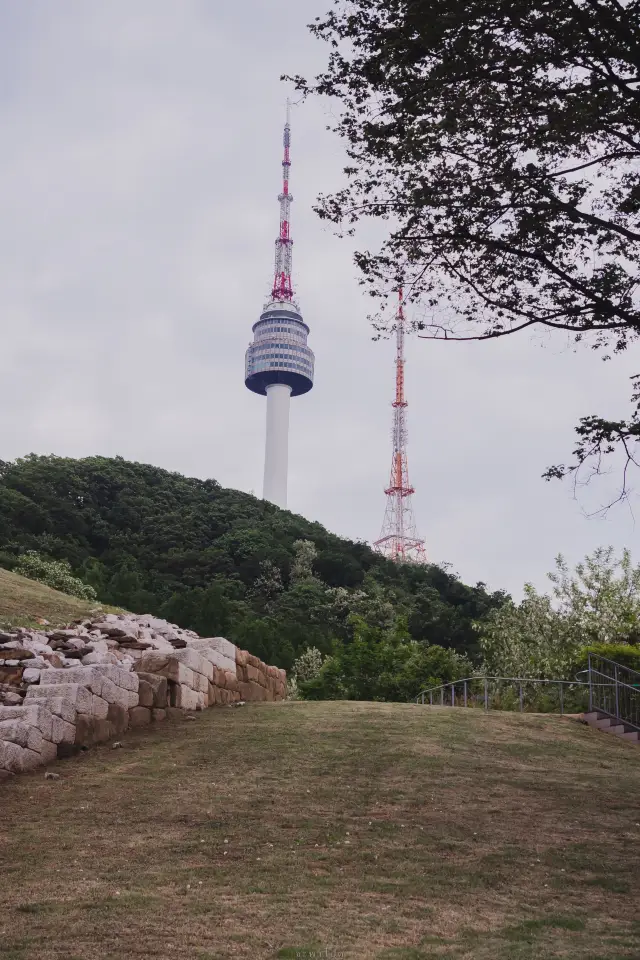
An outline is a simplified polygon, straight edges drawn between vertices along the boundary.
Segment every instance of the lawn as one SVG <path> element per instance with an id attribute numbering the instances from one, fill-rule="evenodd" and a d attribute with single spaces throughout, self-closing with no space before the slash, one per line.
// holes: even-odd
<path id="1" fill-rule="evenodd" d="M 0 785 L 0 960 L 213 960 L 217 958 L 362 958 L 380 960 L 451 958 L 458 960 L 617 960 L 640 957 L 640 920 L 636 909 L 640 863 L 640 748 L 565 718 L 384 704 L 340 702 L 263 704 L 220 709 L 126 735 L 119 750 L 106 745 L 55 765 L 60 780 L 45 780 L 42 771 Z"/>

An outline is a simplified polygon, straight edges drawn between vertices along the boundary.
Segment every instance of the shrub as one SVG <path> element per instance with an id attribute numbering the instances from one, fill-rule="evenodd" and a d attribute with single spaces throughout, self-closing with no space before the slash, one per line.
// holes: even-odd
<path id="1" fill-rule="evenodd" d="M 43 557 L 34 551 L 29 551 L 19 557 L 14 569 L 18 573 L 27 578 L 44 584 L 65 594 L 88 600 L 96 600 L 96 591 L 74 575 L 68 561 L 59 561 Z"/>

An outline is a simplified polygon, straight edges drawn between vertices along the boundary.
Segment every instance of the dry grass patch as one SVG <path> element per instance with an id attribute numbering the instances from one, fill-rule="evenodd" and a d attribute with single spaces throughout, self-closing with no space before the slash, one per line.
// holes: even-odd
<path id="1" fill-rule="evenodd" d="M 10 571 L 0 569 L 0 626 L 37 626 L 39 619 L 45 619 L 54 627 L 69 623 L 76 618 L 89 616 L 95 610 L 115 610 L 115 608 L 101 606 L 96 602 L 90 602 L 66 595 L 37 582 L 30 580 Z"/>
<path id="2" fill-rule="evenodd" d="M 560 718 L 433 710 L 409 705 L 337 703 L 288 703 L 209 711 L 192 721 L 129 733 L 122 751 L 105 747 L 58 764 L 61 781 L 45 781 L 40 772 L 0 788 L 4 827 L 0 833 L 0 960 L 81 960 L 330 957 L 405 960 L 448 958 L 455 960 L 619 960 L 638 957 L 640 930 L 632 905 L 640 861 L 637 798 L 640 786 L 640 750 Z"/>

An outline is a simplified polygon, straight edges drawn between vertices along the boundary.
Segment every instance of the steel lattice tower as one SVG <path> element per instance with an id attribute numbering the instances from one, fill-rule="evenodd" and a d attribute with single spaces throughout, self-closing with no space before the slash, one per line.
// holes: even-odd
<path id="1" fill-rule="evenodd" d="M 401 287 L 396 318 L 396 394 L 392 406 L 394 411 L 392 435 L 393 451 L 389 485 L 385 490 L 387 501 L 383 525 L 380 537 L 373 545 L 376 550 L 395 562 L 414 563 L 426 563 L 425 542 L 417 536 L 411 498 L 414 490 L 409 481 L 407 457 L 407 435 L 405 414 L 407 406 L 404 389 L 404 346 L 405 324 L 403 304 L 403 293 Z"/>
<path id="2" fill-rule="evenodd" d="M 254 339 L 247 349 L 245 361 L 245 384 L 252 392 L 267 396 L 267 417 L 263 498 L 285 508 L 287 499 L 288 439 L 290 398 L 306 393 L 312 388 L 314 375 L 314 354 L 307 345 L 309 328 L 304 322 L 293 292 L 292 275 L 292 242 L 290 224 L 290 210 L 293 197 L 289 192 L 290 150 L 290 105 L 287 101 L 287 113 L 283 139 L 284 153 L 282 164 L 282 190 L 278 198 L 280 206 L 280 230 L 275 245 L 275 265 L 274 278 L 270 296 L 258 320 L 253 326 Z"/>

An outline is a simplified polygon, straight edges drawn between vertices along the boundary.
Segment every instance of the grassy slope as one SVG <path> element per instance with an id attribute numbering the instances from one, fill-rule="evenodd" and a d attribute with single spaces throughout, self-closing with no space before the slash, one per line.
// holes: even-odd
<path id="1" fill-rule="evenodd" d="M 5 960 L 114 960 L 317 957 L 485 960 L 615 960 L 638 957 L 640 926 L 633 903 L 640 869 L 638 797 L 640 790 L 640 749 L 566 719 L 371 703 L 288 703 L 209 711 L 192 721 L 128 733 L 121 751 L 105 746 L 57 765 L 60 781 L 45 781 L 41 771 L 0 786 L 0 959 Z"/>
<path id="2" fill-rule="evenodd" d="M 81 600 L 61 593 L 41 584 L 0 568 L 0 626 L 11 624 L 15 626 L 31 626 L 37 623 L 38 618 L 44 618 L 53 626 L 59 626 L 76 618 L 85 616 L 97 608 L 104 609 L 98 603 Z"/>

